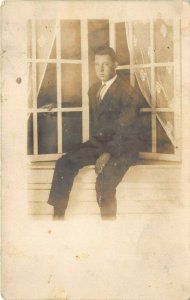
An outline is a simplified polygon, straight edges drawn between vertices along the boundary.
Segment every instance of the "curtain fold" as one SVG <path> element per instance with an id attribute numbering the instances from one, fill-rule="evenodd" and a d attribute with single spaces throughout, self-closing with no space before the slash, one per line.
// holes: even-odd
<path id="1" fill-rule="evenodd" d="M 46 59 L 44 60 L 51 58 L 56 59 L 56 30 L 57 26 L 56 21 L 50 20 L 37 20 L 35 23 L 35 33 L 36 37 L 35 44 L 36 52 L 35 54 L 37 59 Z M 37 96 L 39 95 L 47 69 L 48 64 L 49 63 L 46 62 L 42 63 L 38 63 L 36 66 L 36 89 Z M 31 62 L 28 66 L 28 83 L 29 81 L 28 90 L 28 106 L 31 107 L 32 105 L 32 77 Z M 34 41 L 32 37 L 32 23 L 30 22 L 26 25 L 28 25 L 28 30 L 31 34 L 30 35 L 30 39 L 28 42 L 28 47 L 30 51 L 28 51 L 28 58 L 32 60 L 32 49 Z"/>
<path id="2" fill-rule="evenodd" d="M 154 72 L 155 86 L 152 86 L 151 77 L 151 73 L 152 71 L 150 65 L 154 57 L 154 62 L 168 63 L 173 62 L 173 27 L 171 22 L 158 19 L 155 23 L 154 30 L 154 40 L 151 42 L 151 36 L 150 21 L 141 21 L 125 22 L 125 27 L 128 46 L 134 74 L 144 97 L 150 107 L 161 108 L 173 108 L 174 96 L 174 86 L 173 81 L 174 73 L 173 66 L 169 64 L 165 66 L 155 66 L 153 72 Z M 156 113 L 157 119 L 165 131 L 172 144 L 175 146 L 174 131 L 174 122 L 170 113 Z M 154 43 L 154 49 L 152 48 Z M 150 52 L 154 51 L 154 53 Z"/>

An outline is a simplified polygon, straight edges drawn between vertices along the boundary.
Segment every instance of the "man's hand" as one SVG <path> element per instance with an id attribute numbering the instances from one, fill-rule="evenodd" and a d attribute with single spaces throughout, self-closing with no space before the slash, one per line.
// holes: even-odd
<path id="1" fill-rule="evenodd" d="M 103 170 L 103 169 L 108 162 L 110 158 L 111 155 L 108 153 L 106 152 L 102 154 L 96 161 L 95 167 L 95 171 L 97 175 L 100 174 Z"/>

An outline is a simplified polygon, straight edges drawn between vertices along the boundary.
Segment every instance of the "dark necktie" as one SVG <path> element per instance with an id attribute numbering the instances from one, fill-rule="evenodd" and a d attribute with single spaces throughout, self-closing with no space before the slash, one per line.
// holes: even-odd
<path id="1" fill-rule="evenodd" d="M 101 95 L 102 96 L 101 94 L 103 91 L 106 85 L 107 84 L 103 84 L 98 91 L 96 95 L 97 97 L 98 102 L 100 103 L 102 99 Z"/>

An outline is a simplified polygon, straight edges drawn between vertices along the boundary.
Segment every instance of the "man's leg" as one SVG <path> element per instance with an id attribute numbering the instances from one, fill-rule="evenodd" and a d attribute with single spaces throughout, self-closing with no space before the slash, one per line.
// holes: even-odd
<path id="1" fill-rule="evenodd" d="M 94 164 L 96 160 L 100 154 L 100 149 L 94 147 L 90 147 L 89 143 L 83 143 L 79 149 L 74 152 L 69 153 L 63 156 L 57 160 L 55 167 L 52 184 L 48 201 L 48 205 L 49 204 L 54 206 L 54 215 L 60 216 L 64 215 L 66 209 L 68 204 L 69 196 L 73 184 L 74 178 L 77 174 L 80 168 L 87 165 Z"/>
<path id="2" fill-rule="evenodd" d="M 56 163 L 53 177 L 52 184 L 48 201 L 49 204 L 54 206 L 54 215 L 64 215 L 65 211 L 67 207 L 69 198 L 70 190 L 71 190 L 74 179 L 74 178 L 78 172 L 78 165 L 73 163 L 69 158 L 69 154 L 66 154 L 57 160 Z"/>
<path id="3" fill-rule="evenodd" d="M 134 160 L 132 156 L 128 156 L 124 154 L 117 158 L 116 157 L 112 157 L 104 168 L 102 172 L 102 173 L 97 176 L 96 184 L 96 188 L 97 200 L 100 207 L 101 215 L 103 219 L 115 219 L 116 217 L 117 209 L 116 192 L 116 188 L 117 186 L 121 181 L 126 172 L 130 166 L 134 164 Z"/>

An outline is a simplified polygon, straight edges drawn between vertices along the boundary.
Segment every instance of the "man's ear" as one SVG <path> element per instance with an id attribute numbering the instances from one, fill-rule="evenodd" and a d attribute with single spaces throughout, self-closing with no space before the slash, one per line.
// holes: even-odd
<path id="1" fill-rule="evenodd" d="M 116 60 L 114 63 L 115 68 L 117 68 L 119 64 L 118 63 Z"/>

